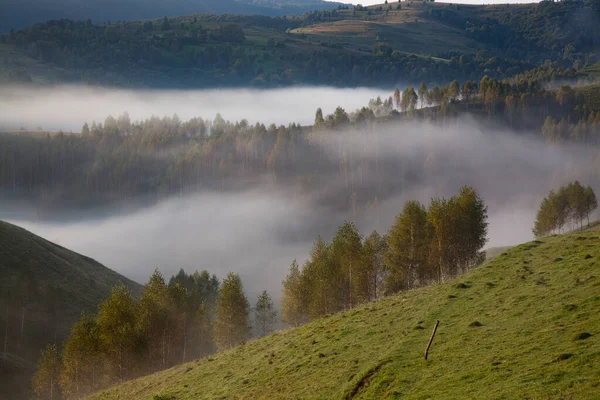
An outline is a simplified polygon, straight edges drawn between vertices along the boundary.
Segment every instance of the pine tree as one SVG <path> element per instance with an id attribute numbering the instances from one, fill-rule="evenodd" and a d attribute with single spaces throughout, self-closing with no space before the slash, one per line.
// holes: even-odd
<path id="1" fill-rule="evenodd" d="M 255 326 L 259 336 L 260 337 L 266 336 L 272 332 L 274 328 L 274 324 L 277 313 L 274 308 L 273 301 L 265 289 L 258 297 L 255 308 Z"/>
<path id="2" fill-rule="evenodd" d="M 60 398 L 58 388 L 60 373 L 60 365 L 61 365 L 58 351 L 56 345 L 50 343 L 41 353 L 38 363 L 37 369 L 33 377 L 33 389 L 38 398 L 49 399 L 51 400 Z"/>
<path id="3" fill-rule="evenodd" d="M 86 121 L 83 126 L 82 128 L 81 135 L 84 136 L 89 136 L 90 134 L 90 130 L 89 126 Z"/>
<path id="4" fill-rule="evenodd" d="M 216 306 L 216 310 L 214 330 L 214 335 L 217 346 L 220 350 L 231 348 L 249 339 L 251 335 L 251 327 L 249 321 L 249 303 L 243 292 L 242 282 L 237 274 L 229 273 L 222 283 Z"/>
<path id="5" fill-rule="evenodd" d="M 307 312 L 305 300 L 307 297 L 303 291 L 302 276 L 297 263 L 295 259 L 291 265 L 289 272 L 282 284 L 282 296 L 281 305 L 283 322 L 290 326 L 297 327 L 306 322 L 307 316 Z"/>

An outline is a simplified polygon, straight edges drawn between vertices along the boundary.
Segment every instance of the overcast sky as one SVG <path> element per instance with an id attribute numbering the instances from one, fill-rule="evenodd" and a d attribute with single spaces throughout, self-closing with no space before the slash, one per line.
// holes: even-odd
<path id="1" fill-rule="evenodd" d="M 510 3 L 514 4 L 519 3 L 536 3 L 540 0 L 462 0 L 454 1 L 448 0 L 446 1 L 438 1 L 436 2 L 449 3 L 474 4 L 505 4 Z M 341 2 L 347 3 L 360 4 L 364 5 L 383 4 L 385 0 L 363 0 L 359 1 L 355 0 L 344 0 Z M 390 2 L 396 2 L 395 0 L 391 0 Z"/>

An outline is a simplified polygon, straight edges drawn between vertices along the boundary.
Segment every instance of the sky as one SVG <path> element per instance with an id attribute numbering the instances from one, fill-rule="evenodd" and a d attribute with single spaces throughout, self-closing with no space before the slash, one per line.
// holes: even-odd
<path id="1" fill-rule="evenodd" d="M 540 0 L 464 0 L 452 1 L 448 0 L 446 1 L 436 1 L 439 2 L 445 3 L 449 3 L 472 4 L 505 4 L 509 3 L 513 4 L 524 3 L 536 3 Z M 346 3 L 348 2 L 353 4 L 372 5 L 377 4 L 381 4 L 385 1 L 379 0 L 365 0 L 359 1 L 354 0 L 350 1 L 342 1 Z M 394 0 L 390 2 L 395 2 Z"/>

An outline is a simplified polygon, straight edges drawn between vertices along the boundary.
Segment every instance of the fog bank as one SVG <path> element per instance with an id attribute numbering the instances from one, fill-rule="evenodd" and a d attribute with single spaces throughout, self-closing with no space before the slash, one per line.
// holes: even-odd
<path id="1" fill-rule="evenodd" d="M 389 97 L 393 90 L 372 89 L 368 88 L 342 89 L 326 87 L 299 87 L 276 89 L 222 89 L 200 90 L 133 90 L 96 88 L 88 86 L 57 86 L 44 88 L 2 87 L 0 99 L 0 131 L 17 130 L 23 127 L 32 131 L 40 127 L 45 130 L 59 130 L 80 132 L 83 123 L 102 122 L 107 115 L 116 116 L 127 110 L 133 122 L 154 116 L 177 115 L 184 120 L 196 117 L 212 120 L 218 112 L 224 119 L 234 121 L 246 119 L 251 123 L 261 122 L 267 125 L 271 123 L 287 125 L 291 123 L 313 124 L 316 108 L 321 107 L 326 114 L 332 112 L 338 105 L 350 111 L 361 107 L 379 95 Z"/>
<path id="2" fill-rule="evenodd" d="M 188 272 L 205 269 L 221 278 L 229 271 L 239 272 L 252 302 L 259 290 L 268 289 L 276 299 L 280 297 L 280 285 L 294 257 L 301 263 L 306 259 L 317 234 L 329 239 L 343 221 L 355 221 L 364 236 L 375 228 L 381 233 L 387 232 L 406 200 L 415 199 L 427 204 L 432 197 L 454 195 L 463 184 L 475 187 L 489 207 L 489 247 L 513 245 L 533 239 L 531 230 L 538 205 L 549 190 L 574 179 L 596 186 L 592 150 L 576 146 L 549 146 L 533 134 L 519 136 L 507 130 L 491 130 L 471 119 L 462 119 L 448 127 L 424 123 L 395 122 L 377 125 L 369 132 L 352 128 L 327 136 L 320 142 L 326 157 L 349 167 L 349 178 L 344 179 L 338 168 L 321 171 L 328 184 L 310 192 L 299 192 L 276 182 L 258 184 L 253 190 L 221 192 L 212 191 L 165 200 L 151 207 L 122 215 L 58 224 L 24 219 L 10 221 L 59 244 L 94 258 L 109 267 L 143 284 L 156 267 L 169 277 L 183 267 Z M 371 186 L 378 186 L 382 193 L 375 204 L 365 202 L 353 209 L 349 203 L 352 192 L 367 193 Z M 376 160 L 380 167 L 377 171 L 364 166 Z"/>

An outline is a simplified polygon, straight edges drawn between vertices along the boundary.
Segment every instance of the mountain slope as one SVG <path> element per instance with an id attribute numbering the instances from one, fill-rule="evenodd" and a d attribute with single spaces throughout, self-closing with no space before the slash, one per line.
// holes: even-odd
<path id="1" fill-rule="evenodd" d="M 340 3 L 331 3 L 320 0 L 287 0 L 265 1 L 235 0 L 172 0 L 168 2 L 157 0 L 15 0 L 4 0 L 0 5 L 0 32 L 7 32 L 13 29 L 19 29 L 52 19 L 66 19 L 85 20 L 90 19 L 96 22 L 138 20 L 199 13 L 226 14 L 257 14 L 273 16 L 304 13 L 311 10 L 336 8 Z"/>
<path id="2" fill-rule="evenodd" d="M 94 312 L 101 301 L 109 295 L 113 286 L 120 282 L 126 285 L 136 295 L 141 292 L 141 286 L 95 261 L 46 240 L 15 225 L 0 221 L 0 324 L 2 339 L 0 350 L 0 398 L 12 399 L 20 398 L 30 387 L 29 379 L 41 348 L 50 343 L 61 344 L 68 334 L 71 324 L 78 319 L 81 311 Z"/>
<path id="3" fill-rule="evenodd" d="M 307 398 L 338 399 L 359 398 L 446 399 L 469 398 L 591 398 L 598 392 L 600 353 L 600 299 L 599 295 L 600 231 L 590 231 L 546 238 L 514 247 L 477 269 L 455 280 L 383 299 L 350 311 L 321 319 L 300 328 L 277 333 L 222 353 L 124 384 L 94 395 L 91 399 L 151 399 L 157 395 L 164 399 L 233 398 Z M 439 318 L 440 324 L 427 361 L 422 358 L 434 324 Z"/>
<path id="4" fill-rule="evenodd" d="M 471 6 L 416 2 L 391 3 L 387 5 L 315 12 L 288 17 L 214 15 L 200 14 L 157 20 L 94 25 L 90 23 L 65 20 L 37 24 L 31 28 L 0 36 L 0 82 L 87 82 L 100 84 L 161 87 L 272 86 L 299 84 L 322 84 L 342 86 L 381 85 L 388 87 L 399 82 L 419 83 L 420 81 L 446 83 L 452 80 L 479 79 L 484 75 L 497 78 L 506 78 L 549 60 L 568 66 L 593 63 L 598 59 L 600 44 L 600 10 L 594 3 L 578 1 L 540 4 L 489 6 Z"/>

